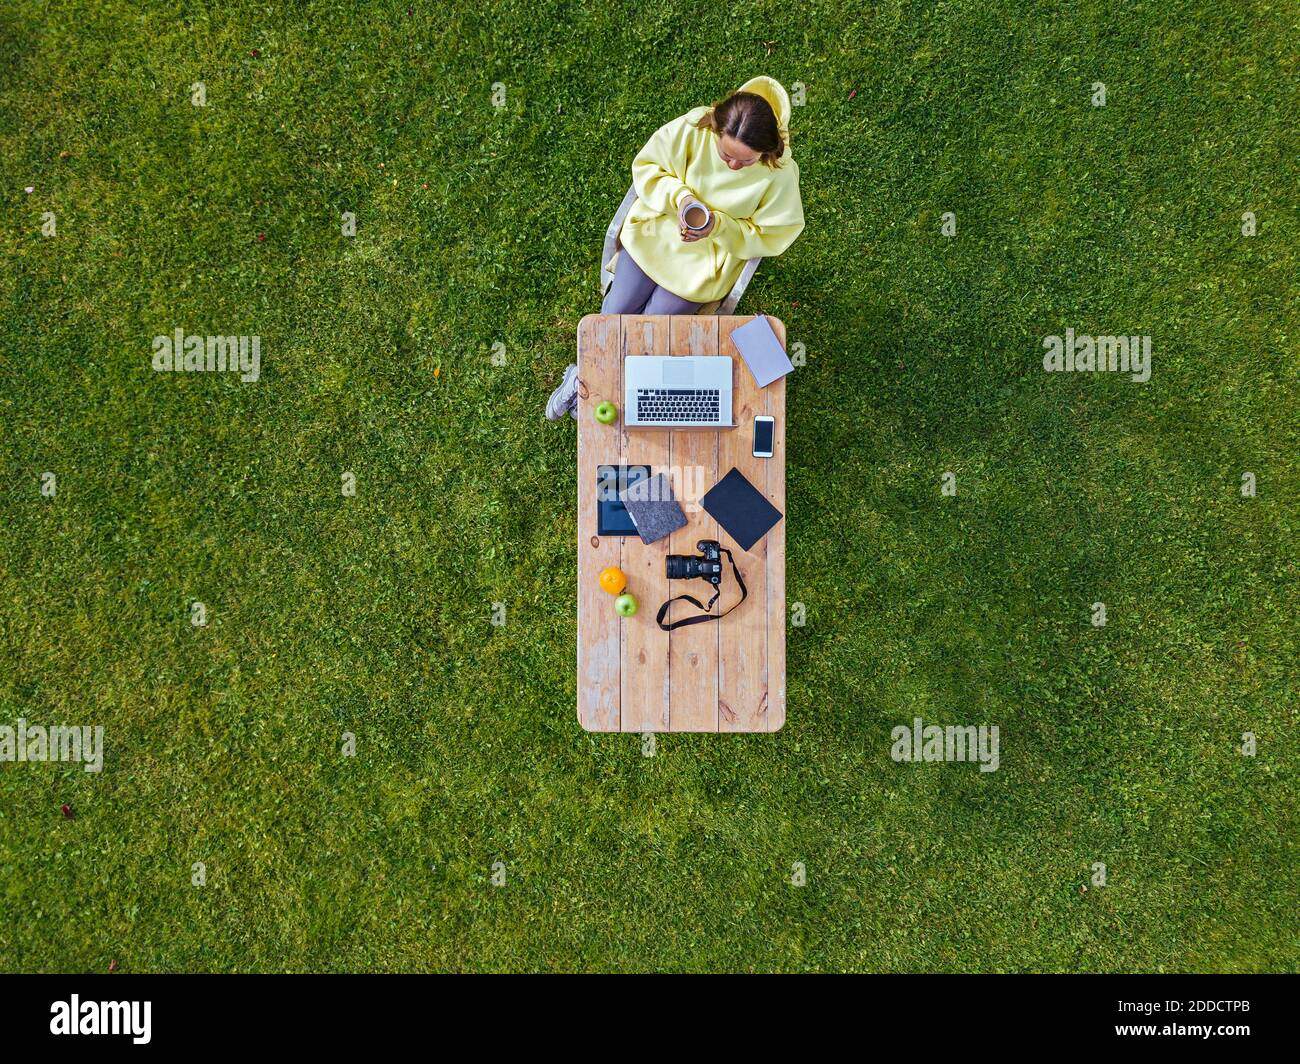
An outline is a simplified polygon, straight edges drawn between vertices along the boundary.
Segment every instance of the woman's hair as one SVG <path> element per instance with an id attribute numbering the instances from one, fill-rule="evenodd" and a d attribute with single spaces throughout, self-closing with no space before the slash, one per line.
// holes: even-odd
<path id="1" fill-rule="evenodd" d="M 712 130 L 718 137 L 729 135 L 760 154 L 761 162 L 770 167 L 777 167 L 786 147 L 774 112 L 768 101 L 758 94 L 747 92 L 736 92 L 713 106 L 696 124 L 697 128 Z"/>

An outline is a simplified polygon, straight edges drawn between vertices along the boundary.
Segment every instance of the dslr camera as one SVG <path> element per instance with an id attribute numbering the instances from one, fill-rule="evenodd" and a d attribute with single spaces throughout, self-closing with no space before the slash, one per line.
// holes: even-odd
<path id="1" fill-rule="evenodd" d="M 668 555 L 666 559 L 666 574 L 668 579 L 703 579 L 716 587 L 720 586 L 722 577 L 721 554 L 722 550 L 719 541 L 703 540 L 696 543 L 700 556 Z"/>

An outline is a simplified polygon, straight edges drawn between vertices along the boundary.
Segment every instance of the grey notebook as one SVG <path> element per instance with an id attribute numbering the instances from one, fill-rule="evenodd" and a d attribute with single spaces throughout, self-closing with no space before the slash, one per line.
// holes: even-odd
<path id="1" fill-rule="evenodd" d="M 764 387 L 792 371 L 794 367 L 766 317 L 760 314 L 750 322 L 734 330 L 731 334 L 731 339 L 752 373 L 759 387 Z"/>
<path id="2" fill-rule="evenodd" d="M 642 541 L 647 544 L 653 543 L 687 524 L 684 512 L 675 499 L 669 479 L 663 472 L 629 485 L 619 496 Z"/>

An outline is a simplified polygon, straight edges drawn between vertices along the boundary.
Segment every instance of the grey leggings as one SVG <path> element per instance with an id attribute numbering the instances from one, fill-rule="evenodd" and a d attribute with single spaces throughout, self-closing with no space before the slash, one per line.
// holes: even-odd
<path id="1" fill-rule="evenodd" d="M 607 314 L 694 314 L 703 304 L 688 301 L 659 286 L 642 271 L 624 248 L 619 255 L 614 280 L 603 301 L 601 312 Z"/>

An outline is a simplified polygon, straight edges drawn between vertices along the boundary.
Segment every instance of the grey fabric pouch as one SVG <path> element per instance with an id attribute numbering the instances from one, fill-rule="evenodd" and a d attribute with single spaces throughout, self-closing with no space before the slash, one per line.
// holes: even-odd
<path id="1" fill-rule="evenodd" d="M 630 485 L 619 495 L 643 543 L 650 544 L 668 535 L 687 524 L 687 519 L 682 509 L 675 499 L 669 478 L 662 472 Z"/>

